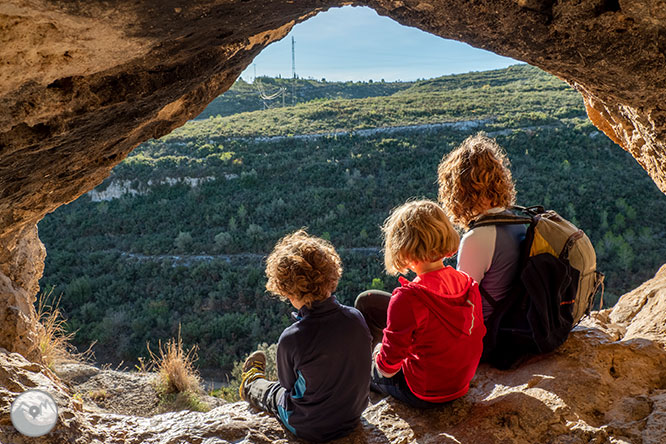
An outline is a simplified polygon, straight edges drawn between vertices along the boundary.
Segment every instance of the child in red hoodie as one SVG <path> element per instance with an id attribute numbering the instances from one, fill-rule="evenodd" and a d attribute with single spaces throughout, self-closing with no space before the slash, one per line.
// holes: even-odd
<path id="1" fill-rule="evenodd" d="M 385 239 L 385 265 L 389 274 L 405 273 L 409 269 L 418 274 L 412 282 L 400 276 L 401 286 L 395 289 L 392 294 L 375 290 L 366 291 L 357 298 L 355 305 L 364 316 L 373 336 L 373 352 L 372 389 L 387 394 L 414 407 L 429 408 L 458 398 L 467 393 L 470 381 L 474 375 L 482 353 L 482 340 L 486 330 L 483 323 L 481 296 L 476 282 L 466 274 L 443 264 L 443 258 L 452 256 L 458 249 L 459 236 L 441 207 L 433 201 L 422 200 L 409 202 L 394 210 L 382 227 Z"/>

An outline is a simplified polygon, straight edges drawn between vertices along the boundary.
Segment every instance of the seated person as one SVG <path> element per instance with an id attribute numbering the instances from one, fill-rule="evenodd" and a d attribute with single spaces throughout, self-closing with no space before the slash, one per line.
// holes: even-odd
<path id="1" fill-rule="evenodd" d="M 443 264 L 443 258 L 453 255 L 458 248 L 459 237 L 441 207 L 435 202 L 424 200 L 409 202 L 394 210 L 382 227 L 385 240 L 385 264 L 388 274 L 405 273 L 408 269 L 418 274 L 412 282 L 400 277 L 401 286 L 395 289 L 392 294 L 374 290 L 367 291 L 358 296 L 355 305 L 365 317 L 373 336 L 375 347 L 371 388 L 418 408 L 435 407 L 465 395 L 479 363 L 482 351 L 482 340 L 486 330 L 483 323 L 481 300 L 477 283 L 467 275 Z"/>
<path id="2" fill-rule="evenodd" d="M 463 236 L 457 258 L 457 268 L 469 275 L 479 283 L 482 294 L 484 320 L 488 322 L 496 305 L 510 294 L 515 282 L 520 263 L 520 246 L 526 232 L 526 225 L 490 225 L 469 229 L 471 223 L 480 216 L 487 214 L 498 214 L 507 211 L 515 202 L 516 191 L 506 155 L 495 140 L 480 133 L 464 140 L 461 145 L 444 157 L 438 168 L 439 200 L 455 224 L 468 231 Z"/>
<path id="3" fill-rule="evenodd" d="M 262 351 L 255 352 L 245 361 L 240 389 L 241 397 L 256 407 L 276 415 L 288 429 L 297 436 L 312 441 L 327 441 L 348 435 L 355 429 L 368 402 L 370 371 L 371 337 L 362 315 L 356 309 L 340 305 L 332 294 L 337 287 L 342 271 L 340 258 L 331 244 L 325 240 L 310 236 L 302 229 L 281 239 L 267 259 L 266 272 L 268 279 L 266 287 L 269 291 L 290 302 L 298 311 L 295 315 L 296 322 L 284 330 L 279 339 L 277 352 L 278 382 L 269 381 L 264 377 L 266 358 Z"/>

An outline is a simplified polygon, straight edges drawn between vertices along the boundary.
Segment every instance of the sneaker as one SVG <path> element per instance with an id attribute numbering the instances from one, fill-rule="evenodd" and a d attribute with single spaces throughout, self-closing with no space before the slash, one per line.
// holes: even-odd
<path id="1" fill-rule="evenodd" d="M 247 384 L 260 378 L 265 378 L 266 357 L 264 351 L 255 351 L 244 362 L 242 370 L 241 382 L 239 386 L 239 394 L 242 400 L 249 401 L 246 396 L 245 389 Z"/>

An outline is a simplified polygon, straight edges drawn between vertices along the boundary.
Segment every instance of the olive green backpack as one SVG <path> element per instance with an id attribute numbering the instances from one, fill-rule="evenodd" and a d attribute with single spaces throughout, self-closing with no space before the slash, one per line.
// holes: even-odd
<path id="1" fill-rule="evenodd" d="M 482 295 L 493 308 L 493 313 L 486 322 L 488 332 L 484 341 L 484 358 L 499 367 L 510 367 L 519 357 L 529 353 L 544 353 L 552 351 L 565 341 L 571 329 L 580 322 L 581 318 L 590 312 L 597 291 L 603 284 L 604 275 L 596 270 L 596 256 L 593 246 L 585 233 L 553 211 L 537 206 L 528 208 L 515 206 L 508 212 L 484 215 L 477 219 L 471 224 L 472 228 L 490 225 L 523 224 L 528 225 L 525 238 L 521 245 L 520 266 L 511 293 L 499 302 L 493 299 L 481 288 Z"/>

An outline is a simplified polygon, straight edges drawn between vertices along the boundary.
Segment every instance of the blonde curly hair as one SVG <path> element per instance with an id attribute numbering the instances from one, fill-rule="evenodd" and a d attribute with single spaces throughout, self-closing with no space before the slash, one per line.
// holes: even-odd
<path id="1" fill-rule="evenodd" d="M 410 262 L 433 262 L 451 256 L 457 251 L 459 244 L 459 236 L 452 225 L 443 209 L 435 202 L 427 200 L 410 201 L 393 210 L 384 223 L 382 229 L 384 237 L 384 256 L 386 271 L 391 274 L 405 273 Z"/>
<path id="2" fill-rule="evenodd" d="M 455 224 L 467 229 L 471 221 L 477 217 L 485 210 L 495 207 L 508 207 L 515 204 L 516 190 L 509 167 L 510 163 L 504 151 L 495 140 L 490 138 L 481 132 L 464 140 L 459 147 L 444 156 L 438 167 L 438 179 L 439 187 L 438 198 Z"/>
<path id="3" fill-rule="evenodd" d="M 268 257 L 266 262 L 267 290 L 285 300 L 293 299 L 303 302 L 307 307 L 311 307 L 313 302 L 323 300 L 330 296 L 337 287 L 342 271 L 341 260 L 334 248 L 330 243 L 322 239 L 310 235 L 302 229 L 281 238 Z"/>

